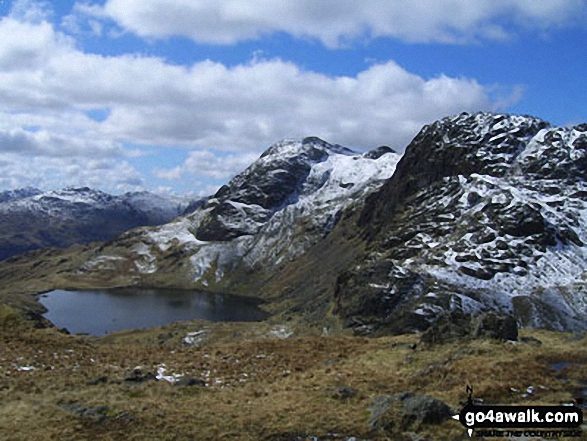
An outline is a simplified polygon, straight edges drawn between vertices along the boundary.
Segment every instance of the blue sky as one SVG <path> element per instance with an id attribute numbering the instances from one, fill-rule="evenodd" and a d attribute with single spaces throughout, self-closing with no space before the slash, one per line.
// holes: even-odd
<path id="1" fill-rule="evenodd" d="M 83 184 L 115 193 L 143 189 L 207 195 L 254 160 L 263 150 L 280 139 L 314 135 L 362 151 L 386 144 L 402 151 L 422 125 L 461 111 L 489 110 L 536 115 L 558 126 L 587 122 L 587 86 L 584 79 L 587 65 L 587 0 L 552 0 L 544 3 L 531 0 L 366 0 L 149 0 L 54 1 L 0 0 L 0 190 L 31 185 L 46 189 Z"/>

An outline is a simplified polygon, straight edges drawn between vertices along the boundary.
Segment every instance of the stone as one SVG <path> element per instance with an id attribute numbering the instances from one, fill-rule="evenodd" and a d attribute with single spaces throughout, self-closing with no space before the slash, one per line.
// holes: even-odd
<path id="1" fill-rule="evenodd" d="M 173 383 L 174 387 L 181 387 L 200 386 L 205 386 L 206 384 L 202 379 L 190 377 L 184 377 Z"/>
<path id="2" fill-rule="evenodd" d="M 358 390 L 352 387 L 348 386 L 341 386 L 336 388 L 332 391 L 331 396 L 332 398 L 340 400 L 346 400 L 350 399 L 354 397 L 358 394 Z"/>
<path id="3" fill-rule="evenodd" d="M 479 315 L 473 318 L 471 325 L 471 336 L 474 338 L 483 337 L 487 337 L 502 340 L 506 340 L 517 341 L 518 335 L 518 330 L 517 323 L 514 317 L 509 315 L 501 315 L 494 312 L 487 312 Z"/>
<path id="4" fill-rule="evenodd" d="M 123 380 L 129 382 L 142 382 L 152 380 L 156 381 L 157 379 L 155 375 L 151 372 L 143 373 L 142 368 L 137 367 L 132 370 L 125 373 Z"/>
<path id="5" fill-rule="evenodd" d="M 455 310 L 441 315 L 432 326 L 422 333 L 421 338 L 421 342 L 431 344 L 442 344 L 455 342 L 469 337 L 470 333 L 471 319 L 470 315 L 465 314 L 459 310 Z"/>
<path id="6" fill-rule="evenodd" d="M 430 425 L 439 424 L 449 419 L 455 412 L 444 402 L 428 396 L 415 394 L 409 392 L 405 392 L 400 394 L 374 397 L 372 408 L 370 408 L 371 416 L 369 420 L 369 424 L 372 429 L 388 432 L 403 432 L 410 429 L 416 429 L 420 428 L 424 425 Z"/>
<path id="7" fill-rule="evenodd" d="M 509 340 L 516 341 L 518 337 L 518 329 L 516 320 L 513 316 L 490 312 L 482 313 L 476 316 L 466 314 L 459 310 L 455 310 L 444 314 L 430 327 L 421 335 L 421 342 L 431 344 L 441 344 L 450 343 L 466 339 L 489 338 L 501 340 Z"/>

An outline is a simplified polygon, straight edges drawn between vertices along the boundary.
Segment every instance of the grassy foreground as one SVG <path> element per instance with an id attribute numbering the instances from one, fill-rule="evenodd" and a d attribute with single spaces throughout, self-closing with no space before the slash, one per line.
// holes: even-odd
<path id="1" fill-rule="evenodd" d="M 411 433 L 385 433 L 371 429 L 368 422 L 374 396 L 410 391 L 443 400 L 458 412 L 466 399 L 465 387 L 472 384 L 476 395 L 489 403 L 512 404 L 557 404 L 570 401 L 584 388 L 587 377 L 587 339 L 584 335 L 522 330 L 521 336 L 537 338 L 517 343 L 480 340 L 427 348 L 420 345 L 417 335 L 366 339 L 348 336 L 320 336 L 294 329 L 294 335 L 287 339 L 290 328 L 261 323 L 178 323 L 150 330 L 125 332 L 102 338 L 66 335 L 54 329 L 36 329 L 8 308 L 0 307 L 0 440 L 252 440 L 359 439 L 428 440 L 469 439 L 461 425 L 451 420 L 440 425 L 419 427 Z M 125 373 L 140 365 L 144 373 L 165 369 L 164 375 L 182 374 L 204 380 L 206 385 L 178 387 L 165 380 L 136 382 L 124 381 Z M 349 397 L 339 394 L 339 386 L 352 386 L 358 393 Z M 183 341 L 187 333 L 199 331 L 196 344 L 186 345 Z"/>

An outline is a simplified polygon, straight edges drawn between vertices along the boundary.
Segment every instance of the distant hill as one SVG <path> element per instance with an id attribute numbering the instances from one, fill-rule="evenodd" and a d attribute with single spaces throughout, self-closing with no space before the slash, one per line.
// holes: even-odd
<path id="1" fill-rule="evenodd" d="M 77 244 L 108 240 L 125 231 L 138 226 L 149 226 L 163 224 L 183 213 L 190 201 L 162 197 L 148 192 L 136 192 L 115 196 L 85 187 L 44 192 L 31 188 L 0 192 L 0 259 L 5 259 L 14 255 L 41 248 L 52 247 L 64 248 Z"/>

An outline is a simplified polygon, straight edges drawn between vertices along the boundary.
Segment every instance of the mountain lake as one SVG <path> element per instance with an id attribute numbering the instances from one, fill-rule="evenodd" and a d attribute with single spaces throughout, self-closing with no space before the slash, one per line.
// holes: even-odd
<path id="1" fill-rule="evenodd" d="M 197 319 L 213 321 L 262 321 L 269 315 L 258 307 L 259 302 L 253 299 L 224 294 L 215 294 L 198 291 L 187 291 L 167 289 L 153 289 L 125 288 L 123 289 L 76 291 L 57 290 L 42 294 L 38 300 L 48 310 L 43 316 L 59 328 L 65 328 L 71 333 L 99 336 L 121 330 L 146 328 L 163 325 L 177 321 L 185 321 Z"/>

